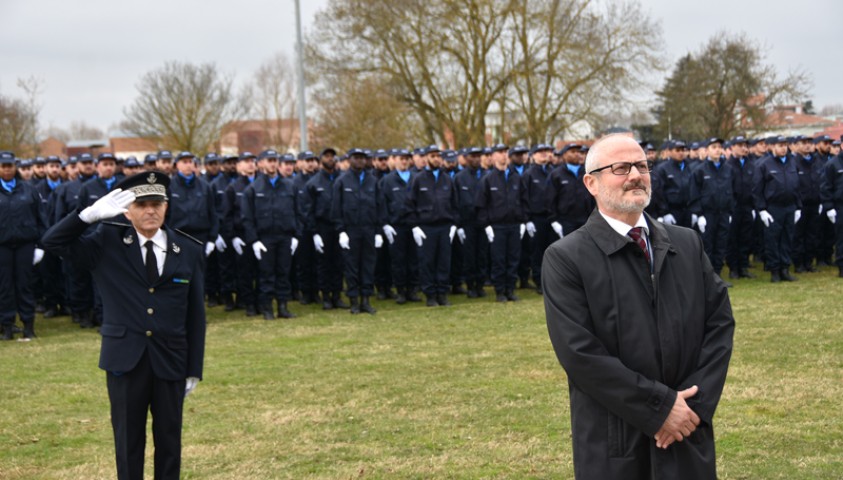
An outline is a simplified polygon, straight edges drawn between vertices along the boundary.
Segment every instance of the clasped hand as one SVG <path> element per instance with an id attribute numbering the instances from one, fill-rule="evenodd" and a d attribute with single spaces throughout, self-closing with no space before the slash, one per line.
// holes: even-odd
<path id="1" fill-rule="evenodd" d="M 697 394 L 698 390 L 697 385 L 690 388 L 677 392 L 677 396 L 674 404 L 667 418 L 659 431 L 655 435 L 656 447 L 664 449 L 676 441 L 681 441 L 692 434 L 700 423 L 700 419 L 696 413 L 687 405 L 686 399 L 690 398 Z"/>

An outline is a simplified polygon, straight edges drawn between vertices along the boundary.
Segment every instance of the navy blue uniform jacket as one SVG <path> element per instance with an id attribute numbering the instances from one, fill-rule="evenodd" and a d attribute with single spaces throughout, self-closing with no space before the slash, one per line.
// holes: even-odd
<path id="1" fill-rule="evenodd" d="M 103 324 L 100 330 L 102 337 L 99 367 L 107 371 L 120 373 L 132 371 L 146 350 L 156 378 L 175 381 L 191 377 L 202 378 L 206 324 L 204 305 L 204 268 L 203 249 L 196 241 L 164 226 L 168 245 L 162 276 L 153 284 L 149 284 L 136 231 L 131 225 L 99 224 L 92 233 L 82 236 L 89 225 L 79 219 L 77 214 L 71 214 L 47 231 L 42 239 L 45 249 L 73 262 L 76 267 L 90 270 L 100 290 L 103 304 Z"/>

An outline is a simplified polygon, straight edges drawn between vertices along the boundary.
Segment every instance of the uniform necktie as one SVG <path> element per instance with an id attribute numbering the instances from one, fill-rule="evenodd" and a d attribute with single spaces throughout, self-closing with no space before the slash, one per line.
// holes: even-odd
<path id="1" fill-rule="evenodd" d="M 635 242 L 643 252 L 649 264 L 651 262 L 650 254 L 647 246 L 646 240 L 644 237 L 643 231 L 643 227 L 635 227 L 630 230 L 628 234 Z"/>
<path id="2" fill-rule="evenodd" d="M 152 284 L 158 280 L 159 276 L 156 256 L 153 250 L 153 242 L 150 240 L 145 243 L 146 251 L 146 259 L 145 259 L 147 275 L 149 283 Z"/>

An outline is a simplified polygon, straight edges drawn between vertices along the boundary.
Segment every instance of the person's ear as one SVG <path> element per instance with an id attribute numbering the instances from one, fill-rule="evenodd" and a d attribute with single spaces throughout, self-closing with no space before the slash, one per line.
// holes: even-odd
<path id="1" fill-rule="evenodd" d="M 596 182 L 598 181 L 594 175 L 590 174 L 586 174 L 583 178 L 584 185 L 585 185 L 591 195 L 596 198 L 598 190 Z"/>

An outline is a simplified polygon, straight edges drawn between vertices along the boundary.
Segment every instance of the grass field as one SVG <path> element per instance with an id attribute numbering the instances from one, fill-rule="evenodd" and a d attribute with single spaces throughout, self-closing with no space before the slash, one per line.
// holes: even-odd
<path id="1" fill-rule="evenodd" d="M 548 340 L 541 297 L 523 289 L 519 303 L 497 304 L 490 298 L 475 300 L 453 297 L 454 306 L 433 308 L 376 301 L 379 314 L 350 316 L 347 311 L 324 312 L 317 306 L 290 305 L 299 318 L 273 322 L 210 309 L 204 380 L 186 401 L 182 478 L 203 479 L 481 479 L 573 478 L 567 385 Z M 803 275 L 795 284 L 770 284 L 767 276 L 741 281 L 730 291 L 737 324 L 734 353 L 725 391 L 715 419 L 719 473 L 723 479 L 839 479 L 843 477 L 843 284 L 834 269 Z M 114 479 L 113 450 L 104 373 L 96 368 L 100 336 L 80 329 L 64 317 L 36 322 L 36 342 L 0 342 L 0 479 Z M 152 478 L 151 435 L 147 451 L 147 477 Z"/>

